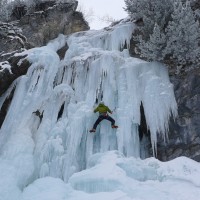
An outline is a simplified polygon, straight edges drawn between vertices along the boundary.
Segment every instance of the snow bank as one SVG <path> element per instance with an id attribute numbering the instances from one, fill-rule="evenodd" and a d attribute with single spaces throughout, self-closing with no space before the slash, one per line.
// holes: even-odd
<path id="1" fill-rule="evenodd" d="M 89 160 L 88 168 L 81 172 L 75 174 L 69 179 L 69 183 L 67 184 L 58 179 L 49 177 L 38 179 L 27 187 L 22 194 L 22 200 L 34 200 L 38 199 L 49 200 L 76 200 L 80 199 L 85 200 L 95 199 L 99 200 L 103 199 L 108 200 L 114 200 L 118 199 L 125 200 L 147 200 L 151 199 L 158 200 L 186 200 L 190 197 L 190 200 L 196 200 L 200 194 L 200 170 L 199 166 L 200 164 L 185 157 L 178 158 L 169 162 L 161 162 L 153 158 L 142 160 L 138 158 L 126 158 L 120 153 L 116 151 L 112 151 L 104 153 L 99 153 L 92 156 Z"/>
<path id="2" fill-rule="evenodd" d="M 88 169 L 84 171 L 75 174 L 69 179 L 69 183 L 74 189 L 90 193 L 109 192 L 120 191 L 126 194 L 129 198 L 134 199 L 179 199 L 183 200 L 189 198 L 196 199 L 200 194 L 200 189 L 196 189 L 200 187 L 200 176 L 199 163 L 196 162 L 184 157 L 176 159 L 172 161 L 164 163 L 159 161 L 154 158 L 150 158 L 145 160 L 141 160 L 138 158 L 125 158 L 116 151 L 110 151 L 112 152 L 95 154 L 90 161 L 92 163 Z"/>

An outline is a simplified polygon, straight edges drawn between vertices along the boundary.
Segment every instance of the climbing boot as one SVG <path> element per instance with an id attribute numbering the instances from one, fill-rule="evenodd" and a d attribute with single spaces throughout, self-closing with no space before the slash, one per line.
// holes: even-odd
<path id="1" fill-rule="evenodd" d="M 118 128 L 118 126 L 114 125 L 112 125 L 112 128 Z"/>

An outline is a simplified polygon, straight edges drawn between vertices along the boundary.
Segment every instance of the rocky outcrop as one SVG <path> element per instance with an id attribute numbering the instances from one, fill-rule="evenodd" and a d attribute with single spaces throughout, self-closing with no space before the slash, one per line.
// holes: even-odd
<path id="1" fill-rule="evenodd" d="M 178 70 L 174 65 L 170 65 L 169 69 L 170 79 L 174 86 L 174 90 L 178 106 L 178 116 L 176 120 L 171 119 L 169 125 L 169 139 L 164 143 L 162 138 L 158 138 L 158 143 L 157 158 L 163 161 L 167 161 L 173 159 L 177 157 L 184 156 L 188 157 L 200 162 L 200 69 L 193 69 L 187 72 L 184 67 Z M 140 58 L 138 54 L 135 53 L 136 42 L 132 38 L 130 46 L 130 51 L 131 56 Z M 149 146 L 149 152 L 146 154 L 153 156 L 151 146 Z M 141 134 L 141 127 L 146 124 L 141 120 L 141 125 L 139 131 Z"/>
<path id="2" fill-rule="evenodd" d="M 25 49 L 29 49 L 34 47 L 38 47 L 48 44 L 46 43 L 55 38 L 60 34 L 65 34 L 65 35 L 80 31 L 84 31 L 89 29 L 88 23 L 84 19 L 82 13 L 76 11 L 76 9 L 78 4 L 77 0 L 71 3 L 61 3 L 59 4 L 52 0 L 50 5 L 48 1 L 46 2 L 42 2 L 42 5 L 37 5 L 35 9 L 36 11 L 29 14 L 23 15 L 20 19 L 7 23 L 0 22 L 0 62 L 6 60 L 15 53 L 23 51 Z"/>
<path id="3" fill-rule="evenodd" d="M 23 51 L 25 47 L 28 47 L 27 38 L 23 35 L 22 30 L 19 26 L 18 28 L 18 22 L 16 21 L 8 23 L 0 22 L 0 61 L 4 61 L 6 60 L 15 53 L 17 53 Z"/>
<path id="4" fill-rule="evenodd" d="M 180 75 L 172 76 L 170 81 L 174 84 L 175 94 L 178 106 L 178 112 L 179 116 L 175 121 L 171 120 L 169 132 L 169 141 L 165 144 L 160 140 L 158 144 L 158 159 L 166 161 L 181 156 L 186 156 L 200 162 L 200 69 L 195 69 Z"/>
<path id="5" fill-rule="evenodd" d="M 18 77 L 26 73 L 30 65 L 30 64 L 25 58 L 19 67 L 18 62 L 23 58 L 19 57 L 13 56 L 15 53 L 24 51 L 24 49 L 29 49 L 33 47 L 46 45 L 48 41 L 57 37 L 60 33 L 65 34 L 69 34 L 80 31 L 88 30 L 89 28 L 88 24 L 84 19 L 82 14 L 76 11 L 77 5 L 77 1 L 70 3 L 64 3 L 56 4 L 55 1 L 43 2 L 35 8 L 38 11 L 28 15 L 21 16 L 20 20 L 7 23 L 0 22 L 0 61 L 6 61 L 4 62 L 0 62 L 0 96 L 6 91 L 11 83 Z M 63 59 L 66 51 L 67 51 L 67 45 L 57 52 L 61 59 Z M 7 65 L 10 67 L 5 67 Z"/>
<path id="6" fill-rule="evenodd" d="M 31 64 L 26 58 L 26 55 L 22 56 L 14 56 L 12 57 L 7 61 L 0 63 L 0 96 L 2 96 L 5 91 L 6 93 L 6 91 L 15 79 L 16 79 L 20 76 L 26 74 L 27 71 Z M 4 102 L 0 110 L 0 128 L 5 118 L 7 111 L 12 100 L 15 88 L 14 86 L 13 88 L 9 95 Z"/>
<path id="7" fill-rule="evenodd" d="M 27 71 L 30 66 L 31 65 L 27 59 L 24 58 L 27 56 L 23 56 L 15 57 L 13 56 L 6 62 L 5 63 L 8 67 L 3 68 L 4 64 L 3 66 L 4 63 L 0 63 L 2 64 L 0 67 L 0 96 L 4 93 L 15 79 L 22 75 L 26 74 Z"/>
<path id="8" fill-rule="evenodd" d="M 76 11 L 77 5 L 77 1 L 74 3 L 68 3 L 56 4 L 43 10 L 32 13 L 33 14 L 26 15 L 20 19 L 19 24 L 19 25 L 22 29 L 22 31 L 26 38 L 28 38 L 29 44 L 32 46 L 40 46 L 44 45 L 49 41 L 52 39 L 56 38 L 60 33 L 67 35 L 72 33 L 90 29 L 87 23 L 83 18 L 83 15 L 80 13 Z"/>
<path id="9" fill-rule="evenodd" d="M 54 1 L 46 1 L 48 2 L 43 2 L 35 7 L 33 12 L 30 14 L 25 14 L 25 12 L 20 12 L 20 15 L 15 13 L 12 17 L 13 21 L 8 23 L 0 22 L 0 97 L 7 90 L 14 80 L 26 73 L 31 64 L 26 58 L 26 56 L 15 56 L 15 54 L 34 47 L 38 47 L 46 45 L 49 41 L 55 38 L 60 34 L 64 34 L 67 35 L 75 32 L 84 31 L 89 29 L 88 23 L 84 19 L 82 13 L 76 11 L 77 6 L 79 2 L 75 1 L 70 3 L 62 3 L 58 4 Z M 14 93 L 14 88 L 13 90 L 5 101 L 1 108 L 0 113 L 0 128 L 5 117 Z M 68 48 L 66 44 L 64 47 L 57 51 L 60 59 L 63 59 Z"/>

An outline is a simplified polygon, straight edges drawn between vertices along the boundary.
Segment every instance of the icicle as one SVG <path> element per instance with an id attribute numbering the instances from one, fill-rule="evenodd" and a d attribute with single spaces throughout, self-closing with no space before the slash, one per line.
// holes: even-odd
<path id="1" fill-rule="evenodd" d="M 157 134 L 161 134 L 165 139 L 168 129 L 168 121 L 171 114 L 175 117 L 177 114 L 177 108 L 172 85 L 169 81 L 168 74 L 166 68 L 158 63 L 150 63 L 134 58 L 130 57 L 126 50 L 120 52 L 126 44 L 128 49 L 130 39 L 135 26 L 129 22 L 125 24 L 119 24 L 107 30 L 91 31 L 73 34 L 67 38 L 61 36 L 44 47 L 31 49 L 25 52 L 29 56 L 27 57 L 32 64 L 26 75 L 21 77 L 16 83 L 16 88 L 15 93 L 4 122 L 0 131 L 0 151 L 2 160 L 6 157 L 10 161 L 10 165 L 23 162 L 26 166 L 32 165 L 31 172 L 21 173 L 24 168 L 20 165 L 20 173 L 18 179 L 21 185 L 28 184 L 28 178 L 32 181 L 40 177 L 49 176 L 61 178 L 67 182 L 72 174 L 81 170 L 87 166 L 89 157 L 95 153 L 104 152 L 112 150 L 118 150 L 128 157 L 132 156 L 136 157 L 140 157 L 140 145 L 138 133 L 138 126 L 140 122 L 140 104 L 143 103 L 147 124 L 151 133 L 152 148 L 156 156 L 156 150 Z M 107 106 L 114 111 L 112 115 L 119 127 L 117 130 L 111 128 L 111 123 L 105 119 L 98 127 L 95 134 L 88 133 L 98 116 L 98 114 L 93 113 L 93 106 L 97 100 L 103 99 Z M 58 48 L 65 45 L 66 39 L 69 47 L 64 59 L 61 62 L 56 52 Z M 43 114 L 42 120 L 33 113 L 37 110 Z M 62 116 L 58 120 L 58 114 L 62 105 L 64 105 Z M 0 105 L 2 105 L 8 93 L 0 99 Z M 25 173 L 26 177 L 22 177 Z"/>

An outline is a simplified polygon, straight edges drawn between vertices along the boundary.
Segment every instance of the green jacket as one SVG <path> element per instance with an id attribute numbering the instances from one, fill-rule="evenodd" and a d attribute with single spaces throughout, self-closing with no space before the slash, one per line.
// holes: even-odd
<path id="1" fill-rule="evenodd" d="M 110 109 L 106 106 L 105 105 L 100 103 L 96 109 L 93 111 L 96 112 L 94 113 L 99 112 L 100 116 L 102 114 L 106 114 L 107 112 L 112 113 Z"/>

